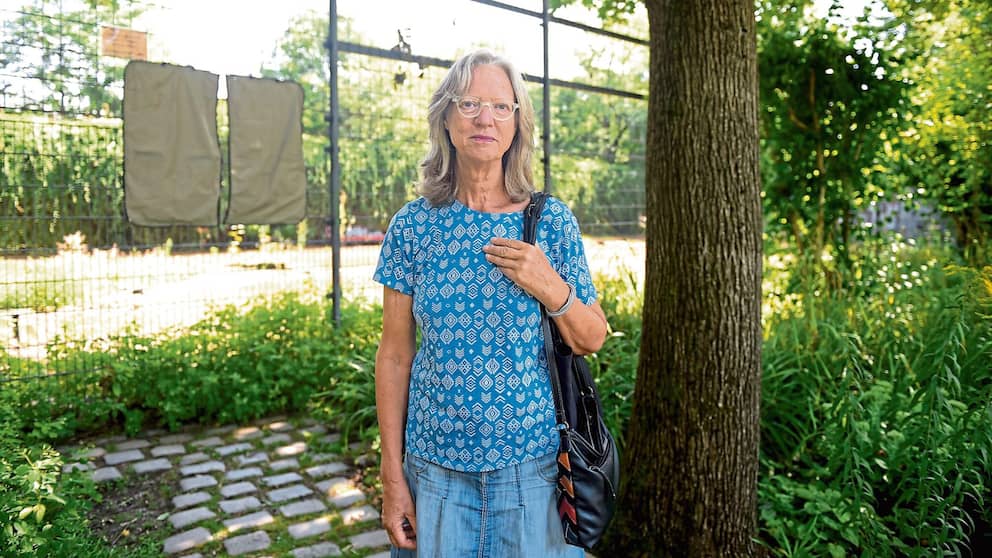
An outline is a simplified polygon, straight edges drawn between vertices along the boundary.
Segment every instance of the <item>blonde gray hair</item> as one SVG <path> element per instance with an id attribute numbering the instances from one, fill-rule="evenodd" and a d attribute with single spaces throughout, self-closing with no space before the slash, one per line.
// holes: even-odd
<path id="1" fill-rule="evenodd" d="M 516 134 L 502 161 L 506 191 L 511 200 L 518 202 L 527 199 L 534 190 L 532 172 L 533 138 L 535 119 L 534 110 L 522 77 L 509 61 L 487 50 L 477 50 L 463 56 L 454 63 L 431 98 L 428 110 L 429 136 L 429 147 L 426 157 L 420 162 L 421 180 L 417 187 L 418 193 L 435 206 L 448 204 L 455 198 L 458 188 L 455 178 L 455 150 L 444 124 L 448 110 L 452 110 L 451 97 L 463 95 L 470 87 L 473 69 L 479 66 L 492 65 L 502 68 L 509 78 L 519 108 L 516 118 Z"/>

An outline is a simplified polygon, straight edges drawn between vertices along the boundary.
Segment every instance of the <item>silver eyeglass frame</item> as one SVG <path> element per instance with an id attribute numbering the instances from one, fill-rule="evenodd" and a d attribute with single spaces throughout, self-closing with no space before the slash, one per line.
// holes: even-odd
<path id="1" fill-rule="evenodd" d="M 503 122 L 512 119 L 520 106 L 519 103 L 513 102 L 511 105 L 512 109 L 509 115 L 503 118 L 498 116 L 492 101 L 483 101 L 478 97 L 470 95 L 455 96 L 451 94 L 450 98 L 452 103 L 454 103 L 459 114 L 466 118 L 477 118 L 482 112 L 483 107 L 488 106 L 492 115 L 495 120 Z M 472 98 L 478 102 L 479 108 L 477 112 L 473 114 L 466 114 L 461 108 L 460 101 Z"/>

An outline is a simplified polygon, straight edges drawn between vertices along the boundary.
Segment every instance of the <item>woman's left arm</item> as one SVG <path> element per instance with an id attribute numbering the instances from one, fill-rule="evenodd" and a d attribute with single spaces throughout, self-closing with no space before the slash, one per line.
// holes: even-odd
<path id="1" fill-rule="evenodd" d="M 576 354 L 588 354 L 598 351 L 604 342 L 607 334 L 607 319 L 598 301 L 588 305 L 574 297 L 575 285 L 569 286 L 551 266 L 546 256 L 539 247 L 521 241 L 496 237 L 483 249 L 488 260 L 495 265 L 511 280 L 534 297 L 549 310 L 556 311 L 563 308 L 570 298 L 574 300 L 565 313 L 553 318 L 564 340 Z"/>

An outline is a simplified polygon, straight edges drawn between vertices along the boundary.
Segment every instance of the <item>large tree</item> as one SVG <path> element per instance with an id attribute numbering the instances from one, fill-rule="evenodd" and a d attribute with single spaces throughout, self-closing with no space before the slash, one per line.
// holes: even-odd
<path id="1" fill-rule="evenodd" d="M 646 276 L 642 339 L 632 415 L 627 431 L 618 514 L 603 546 L 616 556 L 749 556 L 755 554 L 760 382 L 760 346 L 761 216 L 758 133 L 758 102 L 754 2 L 746 0 L 646 0 L 650 33 L 650 65 L 646 160 Z M 631 7 L 630 2 L 619 0 L 612 5 Z"/>

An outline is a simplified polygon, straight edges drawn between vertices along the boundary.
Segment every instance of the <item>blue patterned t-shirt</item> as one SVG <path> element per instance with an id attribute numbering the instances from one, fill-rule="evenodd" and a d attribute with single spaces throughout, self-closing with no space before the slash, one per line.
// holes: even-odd
<path id="1" fill-rule="evenodd" d="M 442 466 L 459 471 L 478 472 L 499 469 L 552 453 L 558 448 L 553 401 L 537 300 L 521 289 L 485 258 L 482 249 L 494 236 L 522 240 L 522 212 L 482 213 L 458 203 L 435 207 L 422 197 L 405 205 L 392 219 L 382 245 L 373 280 L 413 297 L 413 314 L 422 338 L 412 365 L 405 437 L 406 452 Z M 565 203 L 549 197 L 538 224 L 537 243 L 561 277 L 575 287 L 578 299 L 589 305 L 596 300 L 577 221 Z"/>

